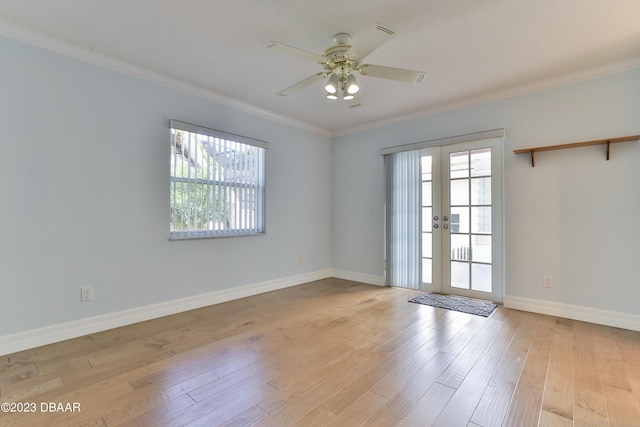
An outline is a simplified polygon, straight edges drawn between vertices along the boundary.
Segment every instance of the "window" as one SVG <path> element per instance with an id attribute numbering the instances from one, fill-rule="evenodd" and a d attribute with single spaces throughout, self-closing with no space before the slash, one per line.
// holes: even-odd
<path id="1" fill-rule="evenodd" d="M 254 235 L 265 233 L 265 155 L 268 143 L 262 141 L 235 135 L 174 120 L 171 120 L 170 201 L 171 214 L 170 239 L 218 237 L 229 236 Z"/>

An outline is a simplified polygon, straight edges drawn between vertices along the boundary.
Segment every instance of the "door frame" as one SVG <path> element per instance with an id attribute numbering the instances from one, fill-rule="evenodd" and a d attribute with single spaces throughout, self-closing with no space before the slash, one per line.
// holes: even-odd
<path id="1" fill-rule="evenodd" d="M 486 299 L 492 299 L 501 304 L 504 293 L 504 264 L 505 253 L 504 230 L 504 207 L 503 196 L 504 192 L 503 173 L 504 146 L 505 128 L 496 129 L 413 143 L 382 148 L 380 152 L 384 158 L 385 170 L 385 197 L 384 222 L 385 226 L 384 237 L 384 261 L 383 259 L 385 284 L 389 286 L 395 286 L 392 282 L 390 272 L 394 263 L 391 256 L 392 251 L 390 233 L 391 203 L 387 198 L 390 193 L 388 189 L 392 182 L 392 167 L 387 166 L 392 164 L 391 155 L 399 152 L 419 150 L 432 147 L 439 147 L 468 142 L 478 142 L 482 140 L 498 139 L 499 164 L 492 165 L 492 169 L 499 177 L 499 190 L 493 193 L 499 196 L 502 203 L 500 209 L 491 211 L 495 215 L 499 210 L 500 219 L 492 224 L 492 235 L 496 235 L 496 241 L 500 243 L 501 252 L 492 257 L 493 273 L 493 282 L 501 294 L 489 297 L 485 294 L 479 298 Z M 438 292 L 442 292 L 442 286 L 439 287 Z M 492 156 L 492 163 L 495 157 Z"/>
<path id="2" fill-rule="evenodd" d="M 490 147 L 492 151 L 491 160 L 491 227 L 492 249 L 491 265 L 492 279 L 492 293 L 461 288 L 451 287 L 450 248 L 450 242 L 451 228 L 442 230 L 441 235 L 442 253 L 447 255 L 442 257 L 442 276 L 440 292 L 444 293 L 494 301 L 501 304 L 504 294 L 504 210 L 503 195 L 504 191 L 503 174 L 503 138 L 492 138 L 446 145 L 441 147 L 442 192 L 441 209 L 442 215 L 451 218 L 449 190 L 450 177 L 449 158 L 450 153 L 461 151 L 471 151 L 477 149 Z"/>

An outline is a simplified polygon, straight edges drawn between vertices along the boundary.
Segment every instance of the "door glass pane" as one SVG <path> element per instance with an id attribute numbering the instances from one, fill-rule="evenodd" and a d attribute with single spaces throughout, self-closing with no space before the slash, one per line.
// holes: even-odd
<path id="1" fill-rule="evenodd" d="M 425 232 L 430 232 L 432 227 L 432 208 L 428 207 L 423 207 L 422 210 L 422 231 Z"/>
<path id="2" fill-rule="evenodd" d="M 454 260 L 470 261 L 471 259 L 470 255 L 469 238 L 469 234 L 451 234 L 451 259 Z"/>
<path id="3" fill-rule="evenodd" d="M 422 236 L 422 257 L 427 258 L 432 258 L 432 233 L 428 232 L 430 233 L 423 233 Z"/>
<path id="4" fill-rule="evenodd" d="M 491 207 L 471 207 L 472 224 L 472 228 L 471 232 L 474 233 L 485 234 L 483 233 L 490 234 L 491 232 Z"/>
<path id="5" fill-rule="evenodd" d="M 491 205 L 491 177 L 487 177 L 485 178 L 475 178 L 471 179 L 471 204 L 476 205 Z"/>
<path id="6" fill-rule="evenodd" d="M 477 264 L 473 263 L 472 266 L 472 289 L 474 290 L 486 292 L 491 292 L 492 288 L 491 265 L 483 264 Z"/>
<path id="7" fill-rule="evenodd" d="M 450 178 L 465 178 L 469 176 L 469 151 L 464 151 L 462 152 L 450 153 Z"/>
<path id="8" fill-rule="evenodd" d="M 497 279 L 501 279 L 500 270 L 493 270 L 493 263 L 499 263 L 500 259 L 494 259 L 494 252 L 501 249 L 501 235 L 496 222 L 500 217 L 500 211 L 493 210 L 492 205 L 501 201 L 501 194 L 495 187 L 501 180 L 500 170 L 491 168 L 501 162 L 501 151 L 498 140 L 486 140 L 466 143 L 442 148 L 444 163 L 442 177 L 449 182 L 442 182 L 442 188 L 444 207 L 437 212 L 442 212 L 443 217 L 448 216 L 449 227 L 433 233 L 433 243 L 442 236 L 445 250 L 443 262 L 444 280 L 443 284 L 451 293 L 472 296 L 476 290 L 478 294 L 491 293 L 491 299 L 498 290 L 492 288 L 493 272 Z M 434 158 L 434 166 L 439 170 L 438 158 Z M 440 270 L 434 265 L 436 281 Z M 438 198 L 439 187 L 433 192 Z M 498 233 L 495 240 L 493 234 Z"/>
<path id="9" fill-rule="evenodd" d="M 469 263 L 465 262 L 461 262 L 451 261 L 451 286 L 457 288 L 469 289 Z"/>
<path id="10" fill-rule="evenodd" d="M 425 283 L 432 283 L 432 260 L 429 258 L 423 258 L 422 261 L 422 282 Z"/>
<path id="11" fill-rule="evenodd" d="M 431 181 L 432 179 L 432 157 L 430 156 L 422 156 L 421 159 L 421 165 L 422 181 Z"/>
<path id="12" fill-rule="evenodd" d="M 431 189 L 432 183 L 429 181 L 425 182 L 422 182 L 422 206 L 432 206 L 432 187 Z"/>
<path id="13" fill-rule="evenodd" d="M 482 148 L 484 149 L 475 150 L 471 151 L 470 155 L 471 167 L 471 176 L 491 176 L 491 148 Z"/>
<path id="14" fill-rule="evenodd" d="M 458 179 L 456 180 L 452 180 L 450 184 L 450 201 L 452 206 L 459 205 L 469 205 L 469 179 Z"/>
<path id="15" fill-rule="evenodd" d="M 469 233 L 470 229 L 469 207 L 451 207 L 450 225 L 450 229 L 452 233 Z"/>
<path id="16" fill-rule="evenodd" d="M 422 155 L 420 161 L 422 186 L 421 190 L 422 204 L 422 219 L 421 248 L 421 268 L 421 282 L 427 284 L 432 284 L 433 280 L 433 236 L 432 232 L 433 216 L 433 203 L 438 201 L 433 201 L 433 164 L 434 158 L 430 155 Z"/>
<path id="17" fill-rule="evenodd" d="M 477 262 L 492 263 L 492 255 L 491 236 L 479 235 L 474 235 L 470 237 L 472 241 L 471 249 L 472 257 L 472 261 Z"/>

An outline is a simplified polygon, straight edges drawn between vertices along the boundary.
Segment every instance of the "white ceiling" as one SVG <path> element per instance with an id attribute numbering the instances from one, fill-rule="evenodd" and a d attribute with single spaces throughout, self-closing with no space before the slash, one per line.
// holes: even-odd
<path id="1" fill-rule="evenodd" d="M 0 33 L 45 45 L 66 46 L 106 58 L 179 81 L 215 97 L 240 101 L 237 105 L 330 134 L 346 132 L 508 96 L 532 90 L 640 66 L 640 0 L 323 0 L 55 0 L 1 0 L 0 5 Z M 361 88 L 362 106 L 350 109 L 341 101 L 329 101 L 324 97 L 321 83 L 317 83 L 286 97 L 275 96 L 277 92 L 321 70 L 321 65 L 263 47 L 273 40 L 320 54 L 331 44 L 333 35 L 340 32 L 348 32 L 354 41 L 376 22 L 388 25 L 396 31 L 396 36 L 367 57 L 365 62 L 427 72 L 426 77 L 419 86 L 357 75 Z"/>

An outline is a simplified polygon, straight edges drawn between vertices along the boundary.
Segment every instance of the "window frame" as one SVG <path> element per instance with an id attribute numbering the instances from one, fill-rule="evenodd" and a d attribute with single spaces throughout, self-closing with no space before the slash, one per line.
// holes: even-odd
<path id="1" fill-rule="evenodd" d="M 172 119 L 169 123 L 170 133 L 170 157 L 169 162 L 170 202 L 169 207 L 170 221 L 169 240 L 203 239 L 228 237 L 257 236 L 266 234 L 266 154 L 268 147 L 268 142 Z M 174 157 L 179 155 L 175 153 L 176 141 L 176 131 L 188 132 L 195 135 L 199 142 L 200 138 L 213 138 L 234 146 L 240 145 L 255 147 L 262 150 L 255 155 L 255 182 L 250 184 L 210 177 L 204 179 L 197 176 L 198 166 L 194 165 L 194 177 L 176 176 L 175 171 Z M 207 195 L 207 216 L 214 218 L 219 196 L 214 195 L 217 187 L 224 187 L 236 190 L 253 190 L 252 211 L 253 225 L 241 221 L 241 226 L 233 228 L 195 228 L 188 230 L 176 230 L 174 220 L 174 204 L 172 197 L 176 194 L 175 183 L 187 185 L 187 192 L 194 190 L 197 195 L 197 186 L 208 186 L 215 192 Z M 247 221 L 244 209 L 235 206 L 234 221 L 239 220 L 238 212 L 243 212 L 240 216 Z M 187 204 L 190 210 L 195 207 L 191 204 L 198 201 L 187 200 Z M 239 200 L 236 195 L 235 203 L 247 203 L 247 200 Z M 209 197 L 213 197 L 213 201 L 209 205 Z M 237 167 L 234 171 L 245 170 Z M 228 192 L 224 190 L 225 198 Z"/>

